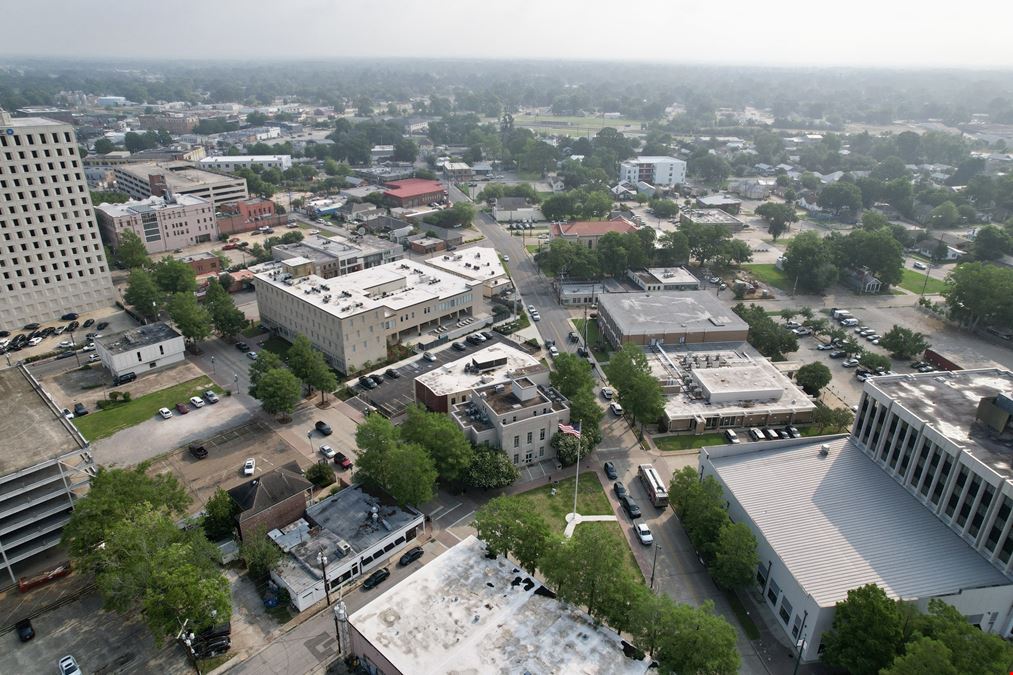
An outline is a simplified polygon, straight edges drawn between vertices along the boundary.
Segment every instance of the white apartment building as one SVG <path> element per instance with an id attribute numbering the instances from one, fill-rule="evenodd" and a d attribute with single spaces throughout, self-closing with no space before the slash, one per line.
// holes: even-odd
<path id="1" fill-rule="evenodd" d="M 96 338 L 94 343 L 102 364 L 116 379 L 129 372 L 139 376 L 152 370 L 163 368 L 185 360 L 185 341 L 181 334 L 164 322 L 158 322 Z"/>
<path id="2" fill-rule="evenodd" d="M 247 156 L 219 156 L 202 158 L 198 163 L 202 168 L 214 169 L 231 173 L 240 168 L 252 169 L 255 165 L 265 169 L 275 168 L 283 171 L 292 167 L 292 160 L 291 155 L 251 155 Z"/>
<path id="3" fill-rule="evenodd" d="M 115 295 L 95 218 L 73 128 L 69 125 L 46 119 L 31 117 L 14 118 L 0 109 L 0 291 L 0 327 L 10 329 L 30 322 L 51 320 L 71 311 L 85 312 L 112 305 Z"/>
<path id="4" fill-rule="evenodd" d="M 569 408 L 567 399 L 553 387 L 539 385 L 528 377 L 518 377 L 508 383 L 490 384 L 473 390 L 469 401 L 459 404 L 451 409 L 451 415 L 475 444 L 486 442 L 506 453 L 515 465 L 527 465 L 554 457 L 555 452 L 550 443 L 560 423 L 569 423 Z"/>
<path id="5" fill-rule="evenodd" d="M 252 268 L 261 322 L 275 333 L 290 340 L 304 334 L 325 356 L 333 367 L 345 373 L 357 371 L 366 365 L 379 363 L 386 358 L 388 345 L 417 337 L 438 326 L 480 313 L 485 307 L 480 282 L 461 278 L 419 262 L 392 262 L 342 276 L 325 279 L 313 273 L 314 263 L 306 258 L 298 257 L 282 261 L 266 263 Z"/>
<path id="6" fill-rule="evenodd" d="M 676 158 L 665 156 L 640 156 L 633 159 L 626 160 L 620 163 L 619 182 L 627 182 L 635 185 L 641 182 L 647 183 L 655 187 L 670 187 L 685 184 L 687 165 L 685 161 Z"/>
<path id="7" fill-rule="evenodd" d="M 222 205 L 247 200 L 249 196 L 245 179 L 195 168 L 193 163 L 182 161 L 150 162 L 131 163 L 114 166 L 114 172 L 118 189 L 136 199 L 145 199 L 150 196 L 189 195 L 203 198 L 211 202 L 216 209 Z"/>
<path id="8" fill-rule="evenodd" d="M 143 241 L 148 252 L 155 253 L 170 251 L 218 239 L 218 231 L 213 207 L 208 200 L 190 195 L 171 195 L 166 198 L 153 196 L 143 200 L 131 200 L 125 203 L 113 204 L 105 203 L 95 207 L 99 225 L 104 241 L 114 248 L 119 247 L 122 233 L 128 230 L 132 231 Z"/>

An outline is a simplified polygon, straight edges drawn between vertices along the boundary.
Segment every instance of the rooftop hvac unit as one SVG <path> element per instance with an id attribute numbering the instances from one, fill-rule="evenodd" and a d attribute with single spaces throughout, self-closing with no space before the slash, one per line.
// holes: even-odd
<path id="1" fill-rule="evenodd" d="M 821 456 L 825 457 L 829 455 L 830 450 L 830 446 L 827 444 L 822 444 L 819 451 L 820 456 Z"/>

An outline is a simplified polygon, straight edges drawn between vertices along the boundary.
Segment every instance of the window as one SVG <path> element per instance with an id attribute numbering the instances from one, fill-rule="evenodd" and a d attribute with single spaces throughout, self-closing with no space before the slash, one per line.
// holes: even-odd
<path id="1" fill-rule="evenodd" d="M 791 603 L 785 598 L 781 601 L 781 606 L 779 611 L 779 615 L 785 626 L 788 626 L 789 622 L 791 618 L 792 610 L 793 609 Z"/>
<path id="2" fill-rule="evenodd" d="M 758 583 L 761 588 L 766 584 L 767 574 L 767 569 L 765 565 L 761 561 L 757 567 L 756 578 Z"/>
<path id="3" fill-rule="evenodd" d="M 141 362 L 143 359 L 140 351 L 139 350 L 136 354 L 138 362 Z"/>
<path id="4" fill-rule="evenodd" d="M 796 615 L 794 621 L 791 631 L 793 638 L 798 638 L 801 627 L 801 617 L 798 615 Z"/>
<path id="5" fill-rule="evenodd" d="M 544 428 L 540 430 L 540 435 L 539 440 L 545 440 L 546 436 L 546 431 Z"/>
<path id="6" fill-rule="evenodd" d="M 520 439 L 519 435 L 515 435 L 514 438 L 513 442 L 513 446 L 514 448 L 518 448 Z"/>
<path id="7" fill-rule="evenodd" d="M 778 598 L 780 594 L 780 589 L 775 580 L 771 580 L 768 589 L 767 593 L 767 597 L 772 606 L 776 606 Z"/>
<path id="8" fill-rule="evenodd" d="M 530 432 L 527 432 L 526 442 L 529 446 L 533 441 L 533 432 L 528 431 Z"/>

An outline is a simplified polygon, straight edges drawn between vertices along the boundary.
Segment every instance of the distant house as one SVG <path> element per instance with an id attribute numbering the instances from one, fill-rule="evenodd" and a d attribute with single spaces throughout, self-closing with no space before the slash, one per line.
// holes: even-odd
<path id="1" fill-rule="evenodd" d="M 774 179 L 770 178 L 746 178 L 730 183 L 729 190 L 733 193 L 743 198 L 757 200 L 767 199 L 776 185 Z"/>
<path id="2" fill-rule="evenodd" d="M 493 215 L 497 222 L 537 221 L 542 219 L 542 215 L 537 205 L 529 204 L 526 198 L 520 197 L 501 197 L 497 201 L 492 210 Z"/>
<path id="3" fill-rule="evenodd" d="M 636 231 L 638 228 L 631 222 L 623 218 L 606 221 L 578 221 L 566 223 L 551 223 L 549 233 L 551 239 L 560 239 L 576 242 L 589 249 L 595 249 L 600 238 L 606 234 L 612 232 L 623 234 Z"/>
<path id="4" fill-rule="evenodd" d="M 297 463 L 293 461 L 278 467 L 229 490 L 228 493 L 239 508 L 237 519 L 241 537 L 245 538 L 259 528 L 264 528 L 265 532 L 285 526 L 299 519 L 306 509 L 307 501 L 313 486 L 303 475 Z"/>
<path id="5" fill-rule="evenodd" d="M 338 209 L 338 213 L 344 216 L 346 221 L 363 222 L 369 220 L 383 213 L 383 209 L 371 203 L 367 202 L 358 203 L 354 202 L 349 202 Z"/>
<path id="6" fill-rule="evenodd" d="M 635 199 L 638 193 L 637 186 L 626 182 L 621 182 L 609 189 L 617 201 L 623 201 Z"/>
<path id="7" fill-rule="evenodd" d="M 854 269 L 846 270 L 843 280 L 845 284 L 857 292 L 864 294 L 870 294 L 879 293 L 883 285 L 881 281 L 868 270 L 864 268 Z"/>
<path id="8" fill-rule="evenodd" d="M 443 170 L 446 177 L 451 180 L 455 180 L 470 179 L 473 174 L 471 166 L 463 162 L 448 162 L 444 164 Z"/>

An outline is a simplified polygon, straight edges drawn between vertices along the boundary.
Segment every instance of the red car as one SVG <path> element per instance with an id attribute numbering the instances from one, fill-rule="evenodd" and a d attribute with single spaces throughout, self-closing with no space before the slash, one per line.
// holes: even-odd
<path id="1" fill-rule="evenodd" d="M 178 402 L 180 403 L 175 404 L 175 408 L 178 413 L 183 414 L 187 414 L 189 411 L 189 407 L 184 403 Z"/>
<path id="2" fill-rule="evenodd" d="M 352 468 L 352 463 L 347 456 L 340 452 L 338 452 L 334 458 L 334 463 L 338 465 L 345 470 Z"/>
<path id="3" fill-rule="evenodd" d="M 226 243 L 228 244 L 223 245 L 222 250 L 232 250 L 236 248 L 236 244 L 230 243 Z"/>

